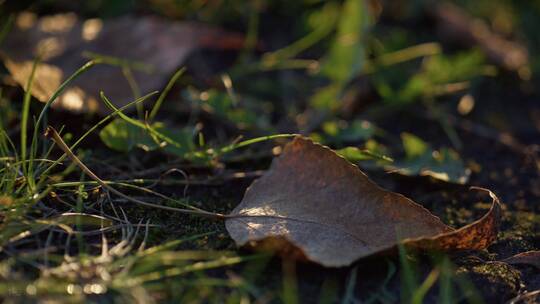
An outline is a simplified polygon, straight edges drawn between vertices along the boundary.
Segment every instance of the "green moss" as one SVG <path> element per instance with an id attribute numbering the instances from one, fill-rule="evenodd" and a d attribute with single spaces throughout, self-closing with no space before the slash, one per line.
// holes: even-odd
<path id="1" fill-rule="evenodd" d="M 495 262 L 489 262 L 482 265 L 473 266 L 472 272 L 486 277 L 488 281 L 497 284 L 504 284 L 511 288 L 516 290 L 519 289 L 520 277 L 520 273 L 509 265 L 505 263 Z"/>
<path id="2" fill-rule="evenodd" d="M 468 266 L 463 266 L 457 269 L 457 275 L 462 275 L 470 279 L 477 289 L 484 295 L 489 295 L 488 299 L 485 301 L 489 303 L 489 298 L 492 298 L 497 301 L 506 300 L 517 295 L 522 285 L 521 276 L 520 272 L 516 270 L 508 264 L 501 262 L 489 262 Z"/>
<path id="3" fill-rule="evenodd" d="M 511 213 L 506 212 L 503 219 L 500 233 L 496 242 L 492 247 L 503 256 L 508 256 L 520 252 L 538 249 L 536 244 L 540 238 L 540 216 L 529 212 L 518 212 L 520 211 Z"/>

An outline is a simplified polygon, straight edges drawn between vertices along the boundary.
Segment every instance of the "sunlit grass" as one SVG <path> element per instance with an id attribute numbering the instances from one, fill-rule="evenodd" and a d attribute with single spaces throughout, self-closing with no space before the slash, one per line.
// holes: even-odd
<path id="1" fill-rule="evenodd" d="M 74 196 L 63 192 L 62 180 L 74 172 L 74 165 L 65 166 L 65 154 L 56 159 L 51 159 L 51 145 L 40 135 L 43 131 L 41 122 L 47 117 L 46 112 L 56 98 L 69 83 L 90 68 L 94 62 L 85 65 L 66 81 L 43 107 L 33 126 L 29 127 L 32 76 L 29 81 L 24 99 L 21 123 L 21 152 L 18 152 L 3 126 L 0 132 L 0 160 L 3 164 L 0 181 L 1 220 L 0 249 L 5 257 L 0 263 L 0 296 L 23 299 L 69 299 L 73 301 L 82 301 L 88 297 L 100 296 L 105 298 L 128 301 L 142 297 L 151 302 L 155 294 L 171 288 L 168 284 L 159 283 L 168 280 L 173 280 L 181 284 L 183 292 L 196 291 L 205 286 L 210 289 L 224 287 L 242 290 L 243 283 L 224 279 L 207 277 L 204 271 L 233 265 L 259 258 L 260 256 L 238 256 L 235 252 L 217 251 L 189 251 L 176 249 L 184 240 L 189 241 L 208 236 L 214 232 L 191 236 L 158 246 L 146 248 L 148 232 L 156 225 L 148 223 L 131 223 L 122 208 L 107 195 L 103 197 L 112 208 L 113 215 L 104 213 L 102 205 L 98 210 L 87 206 L 88 191 L 84 188 L 87 182 L 82 174 L 79 181 L 63 183 L 75 188 Z M 86 137 L 129 106 L 139 104 L 155 94 L 151 93 L 111 113 L 96 124 L 71 145 L 70 150 L 75 149 Z M 175 204 L 183 203 L 148 189 L 130 183 L 112 182 L 120 185 L 154 195 Z M 67 208 L 67 212 L 51 209 L 46 201 L 57 200 Z M 58 238 L 66 240 L 63 246 L 53 245 L 53 239 Z M 96 244 L 92 239 L 101 235 L 101 242 Z M 44 155 L 38 157 L 37 150 L 44 150 Z M 26 149 L 30 133 L 30 152 Z M 66 169 L 59 171 L 59 164 Z M 35 61 L 34 70 L 39 63 Z M 109 241 L 108 235 L 114 236 Z"/>

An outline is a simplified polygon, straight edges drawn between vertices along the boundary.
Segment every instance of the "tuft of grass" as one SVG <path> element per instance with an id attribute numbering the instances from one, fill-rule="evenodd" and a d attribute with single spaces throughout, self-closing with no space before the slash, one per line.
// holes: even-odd
<path id="1" fill-rule="evenodd" d="M 215 232 L 187 236 L 171 242 L 146 248 L 149 230 L 156 226 L 147 222 L 131 223 L 122 207 L 115 206 L 115 202 L 106 192 L 101 194 L 100 203 L 88 204 L 90 194 L 83 174 L 78 181 L 68 183 L 75 187 L 75 193 L 57 186 L 73 172 L 74 164 L 59 170 L 67 155 L 62 155 L 56 159 L 51 159 L 51 147 L 41 137 L 48 109 L 70 82 L 99 62 L 91 61 L 79 69 L 62 84 L 43 107 L 32 127 L 30 127 L 32 76 L 26 87 L 21 115 L 20 152 L 2 124 L 0 130 L 0 232 L 0 251 L 3 257 L 0 261 L 0 298 L 8 298 L 19 301 L 32 301 L 41 300 L 78 302 L 99 299 L 103 301 L 154 301 L 156 294 L 177 293 L 180 286 L 182 296 L 196 294 L 195 298 L 216 300 L 220 293 L 207 291 L 226 289 L 234 289 L 252 297 L 255 291 L 246 281 L 207 276 L 207 271 L 250 261 L 255 262 L 266 255 L 240 255 L 225 250 L 206 251 L 181 249 L 181 244 L 207 237 Z M 121 108 L 117 109 L 94 125 L 67 149 L 72 152 L 89 135 L 128 107 L 139 104 L 155 94 L 154 92 L 140 98 Z M 183 202 L 172 199 L 146 188 L 124 182 L 123 186 L 156 195 L 162 199 L 178 204 Z M 40 62 L 36 60 L 33 67 L 33 75 Z M 42 155 L 38 155 L 39 149 L 44 151 Z M 96 236 L 102 238 L 97 244 Z"/>
<path id="2" fill-rule="evenodd" d="M 474 285 L 470 283 L 466 276 L 456 275 L 456 271 L 450 259 L 447 255 L 435 252 L 431 253 L 433 267 L 421 282 L 420 279 L 421 271 L 420 273 L 416 260 L 417 256 L 409 254 L 405 246 L 398 245 L 401 277 L 401 302 L 415 304 L 425 303 L 428 292 L 435 294 L 429 299 L 437 299 L 436 303 L 459 303 L 463 302 L 472 303 L 483 303 L 482 299 L 479 295 Z M 437 294 L 433 289 L 437 283 L 439 286 Z M 455 299 L 454 295 L 461 295 Z"/>

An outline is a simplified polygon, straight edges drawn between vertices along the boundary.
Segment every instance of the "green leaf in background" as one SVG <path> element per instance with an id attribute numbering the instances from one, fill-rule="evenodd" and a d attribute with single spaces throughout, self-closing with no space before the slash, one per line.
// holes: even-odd
<path id="1" fill-rule="evenodd" d="M 477 50 L 472 50 L 452 55 L 437 54 L 426 58 L 421 65 L 419 70 L 415 68 L 411 62 L 391 66 L 378 70 L 373 76 L 374 85 L 384 102 L 391 104 L 406 104 L 440 95 L 448 94 L 460 88 L 464 89 L 469 86 L 471 82 L 479 76 L 493 74 L 493 69 L 485 64 L 484 56 Z"/>
<path id="2" fill-rule="evenodd" d="M 364 1 L 360 0 L 347 0 L 343 5 L 339 20 L 337 33 L 328 53 L 322 60 L 321 74 L 327 77 L 331 82 L 328 86 L 321 89 L 314 94 L 311 99 L 311 105 L 319 109 L 330 110 L 335 110 L 339 105 L 340 96 L 344 88 L 349 81 L 362 70 L 365 59 L 365 53 L 364 34 L 371 22 L 369 13 Z"/>
<path id="3" fill-rule="evenodd" d="M 205 111 L 222 119 L 242 130 L 249 129 L 257 129 L 272 131 L 271 125 L 269 122 L 269 109 L 267 103 L 245 96 L 242 97 L 214 89 L 203 92 L 199 92 L 193 89 L 187 97 L 193 102 L 193 107 L 199 107 Z"/>
<path id="4" fill-rule="evenodd" d="M 140 148 L 146 151 L 150 151 L 162 148 L 165 152 L 182 157 L 188 157 L 195 149 L 195 144 L 193 141 L 193 131 L 188 128 L 175 130 L 169 129 L 161 122 L 154 123 L 150 127 L 156 132 L 169 140 L 167 142 L 153 136 L 148 130 L 143 129 L 121 118 L 117 118 L 100 131 L 100 139 L 111 149 L 122 152 L 127 152 L 136 147 Z"/>
<path id="5" fill-rule="evenodd" d="M 264 54 L 262 59 L 263 65 L 268 67 L 276 64 L 281 60 L 286 60 L 295 57 L 302 52 L 319 42 L 333 31 L 337 22 L 339 15 L 339 10 L 340 8 L 338 4 L 334 2 L 328 2 L 321 8 L 310 13 L 307 19 L 307 26 L 313 31 L 300 39 L 285 47 L 276 51 L 270 53 Z"/>
<path id="6" fill-rule="evenodd" d="M 321 72 L 330 79 L 335 82 L 342 83 L 346 83 L 362 69 L 362 66 L 365 61 L 365 50 L 363 41 L 365 32 L 370 23 L 370 16 L 364 0 L 347 0 L 343 5 L 336 36 L 328 54 L 323 60 Z"/>
<path id="7" fill-rule="evenodd" d="M 375 127 L 369 122 L 365 120 L 358 119 L 351 122 L 346 121 L 342 120 L 333 120 L 323 123 L 322 128 L 325 136 L 324 142 L 334 142 L 338 143 L 345 142 L 351 142 L 363 140 L 367 140 L 373 136 L 375 132 Z"/>
<path id="8" fill-rule="evenodd" d="M 196 146 L 193 140 L 193 132 L 192 128 L 173 129 L 167 128 L 164 124 L 160 123 L 154 123 L 153 126 L 155 130 L 169 138 L 175 142 L 173 144 L 169 144 L 161 145 L 163 150 L 171 154 L 183 157 L 188 158 L 191 152 L 195 151 Z"/>
<path id="9" fill-rule="evenodd" d="M 121 152 L 130 152 L 133 148 L 138 147 L 146 151 L 152 151 L 159 147 L 159 141 L 154 140 L 147 131 L 126 121 L 121 118 L 117 118 L 100 131 L 100 139 L 111 149 Z"/>
<path id="10" fill-rule="evenodd" d="M 315 92 L 315 94 L 311 97 L 310 104 L 317 109 L 333 110 L 337 109 L 342 89 L 344 88 L 339 84 L 331 84 L 320 89 Z"/>
<path id="11" fill-rule="evenodd" d="M 403 132 L 401 136 L 403 149 L 405 153 L 404 157 L 397 160 L 393 159 L 387 147 L 372 139 L 368 139 L 365 143 L 362 148 L 354 147 L 346 147 L 335 151 L 351 162 L 354 163 L 362 162 L 362 167 L 367 168 L 382 168 L 389 171 L 394 171 L 404 175 L 413 176 L 430 176 L 436 179 L 454 183 L 463 184 L 467 182 L 471 171 L 466 167 L 456 151 L 445 147 L 435 150 L 430 145 L 420 138 L 412 134 Z M 315 138 L 320 135 L 316 134 Z"/>
<path id="12" fill-rule="evenodd" d="M 400 95 L 400 99 L 409 102 L 421 96 L 430 97 L 445 94 L 445 86 L 454 83 L 471 81 L 475 78 L 484 74 L 485 69 L 483 56 L 479 51 L 473 50 L 450 56 L 441 54 L 429 57 L 423 64 L 421 72 L 412 77 L 401 90 Z"/>
<path id="13" fill-rule="evenodd" d="M 355 147 L 346 147 L 342 149 L 336 150 L 336 154 L 337 153 L 349 161 L 353 163 L 369 160 L 382 161 L 386 163 L 394 161 L 389 157 L 366 149 L 362 149 Z"/>
<path id="14" fill-rule="evenodd" d="M 406 175 L 423 175 L 450 182 L 462 184 L 466 183 L 470 174 L 470 170 L 466 168 L 458 153 L 452 149 L 444 148 L 437 150 L 432 149 L 427 143 L 420 138 L 409 133 L 402 133 L 401 137 L 404 150 L 406 155 L 405 159 L 399 161 L 387 167 L 388 169 L 395 170 Z"/>
<path id="15" fill-rule="evenodd" d="M 427 143 L 420 138 L 410 133 L 403 132 L 401 136 L 403 147 L 406 155 L 406 159 L 411 160 L 420 157 L 428 152 L 429 147 Z"/>
<path id="16" fill-rule="evenodd" d="M 219 91 L 214 89 L 212 89 L 207 92 L 208 94 L 208 98 L 204 106 L 211 112 L 236 124 L 243 129 L 249 126 L 255 125 L 257 122 L 257 115 L 243 107 L 235 107 L 236 103 L 230 95 L 224 92 Z"/>
<path id="17" fill-rule="evenodd" d="M 133 125 L 122 119 L 115 119 L 104 128 L 100 131 L 99 135 L 102 141 L 110 148 L 117 151 L 123 152 L 127 152 L 133 149 L 137 140 L 137 137 L 140 137 L 139 133 L 141 129 Z"/>

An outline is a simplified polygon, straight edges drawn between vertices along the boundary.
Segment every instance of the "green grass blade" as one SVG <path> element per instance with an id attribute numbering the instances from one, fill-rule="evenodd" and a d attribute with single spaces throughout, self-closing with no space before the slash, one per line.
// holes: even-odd
<path id="1" fill-rule="evenodd" d="M 149 98 L 157 93 L 157 91 L 148 94 L 137 99 L 137 100 L 133 101 L 109 114 L 97 123 L 83 134 L 69 149 L 74 150 L 82 141 L 99 127 L 107 122 L 119 113 L 135 104 L 143 102 Z M 68 156 L 64 154 L 59 158 L 40 175 L 40 179 L 45 176 L 55 167 Z"/>
<path id="2" fill-rule="evenodd" d="M 224 154 L 232 151 L 238 148 L 244 147 L 252 144 L 270 140 L 278 138 L 288 138 L 298 136 L 298 134 L 288 134 L 284 133 L 286 134 L 277 134 L 268 136 L 264 136 L 251 139 L 239 142 L 240 143 L 234 143 L 227 146 L 223 147 L 219 150 L 219 155 Z"/>
<path id="3" fill-rule="evenodd" d="M 34 181 L 30 169 L 32 165 L 27 165 L 26 161 L 27 157 L 27 148 L 28 126 L 28 120 L 30 113 L 30 105 L 32 94 L 31 94 L 33 82 L 35 77 L 35 73 L 39 64 L 40 59 L 36 58 L 33 63 L 31 72 L 29 77 L 25 88 L 25 92 L 23 100 L 23 106 L 21 116 L 20 147 L 21 145 L 20 157 L 22 161 L 22 166 L 24 175 L 26 176 L 29 187 L 30 192 L 33 192 L 34 186 Z M 30 160 L 34 159 L 30 155 Z"/>
<path id="4" fill-rule="evenodd" d="M 405 303 L 409 303 L 412 298 L 414 291 L 418 289 L 418 281 L 417 274 L 414 268 L 414 263 L 409 260 L 404 244 L 399 244 L 398 247 L 399 253 L 399 257 L 401 269 L 401 281 L 402 297 L 401 301 Z"/>
<path id="5" fill-rule="evenodd" d="M 426 279 L 424 281 L 414 292 L 411 299 L 411 304 L 422 304 L 425 296 L 427 293 L 436 282 L 438 280 L 440 272 L 436 267 L 434 270 L 430 272 Z"/>
<path id="6" fill-rule="evenodd" d="M 38 138 L 39 138 L 38 132 L 40 124 L 43 120 L 47 112 L 50 107 L 56 100 L 69 84 L 81 75 L 87 71 L 100 62 L 96 60 L 92 60 L 86 63 L 61 84 L 55 92 L 49 99 L 45 104 L 36 121 L 33 134 L 31 147 L 31 151 L 30 151 L 32 159 L 36 157 L 37 151 Z M 32 161 L 29 164 L 28 172 L 32 172 Z M 45 130 L 45 125 L 42 129 Z"/>
<path id="7" fill-rule="evenodd" d="M 39 125 L 43 119 L 46 113 L 52 104 L 63 92 L 67 86 L 82 74 L 90 69 L 97 64 L 102 62 L 95 60 L 91 60 L 82 66 L 59 86 L 59 87 L 46 103 L 39 115 L 37 120 L 36 125 Z"/>
<path id="8" fill-rule="evenodd" d="M 175 73 L 169 81 L 153 107 L 148 117 L 148 121 L 153 121 L 165 98 L 168 94 L 171 89 L 181 75 L 185 72 L 185 68 L 181 68 Z"/>
<path id="9" fill-rule="evenodd" d="M 155 129 L 150 125 L 129 117 L 119 110 L 118 115 L 127 122 L 146 131 L 151 135 L 163 141 L 176 147 L 182 147 L 182 145 L 168 136 L 160 132 Z M 103 92 L 100 93 L 101 98 L 105 103 L 111 110 L 116 111 L 117 109 L 111 101 L 105 96 Z"/>

